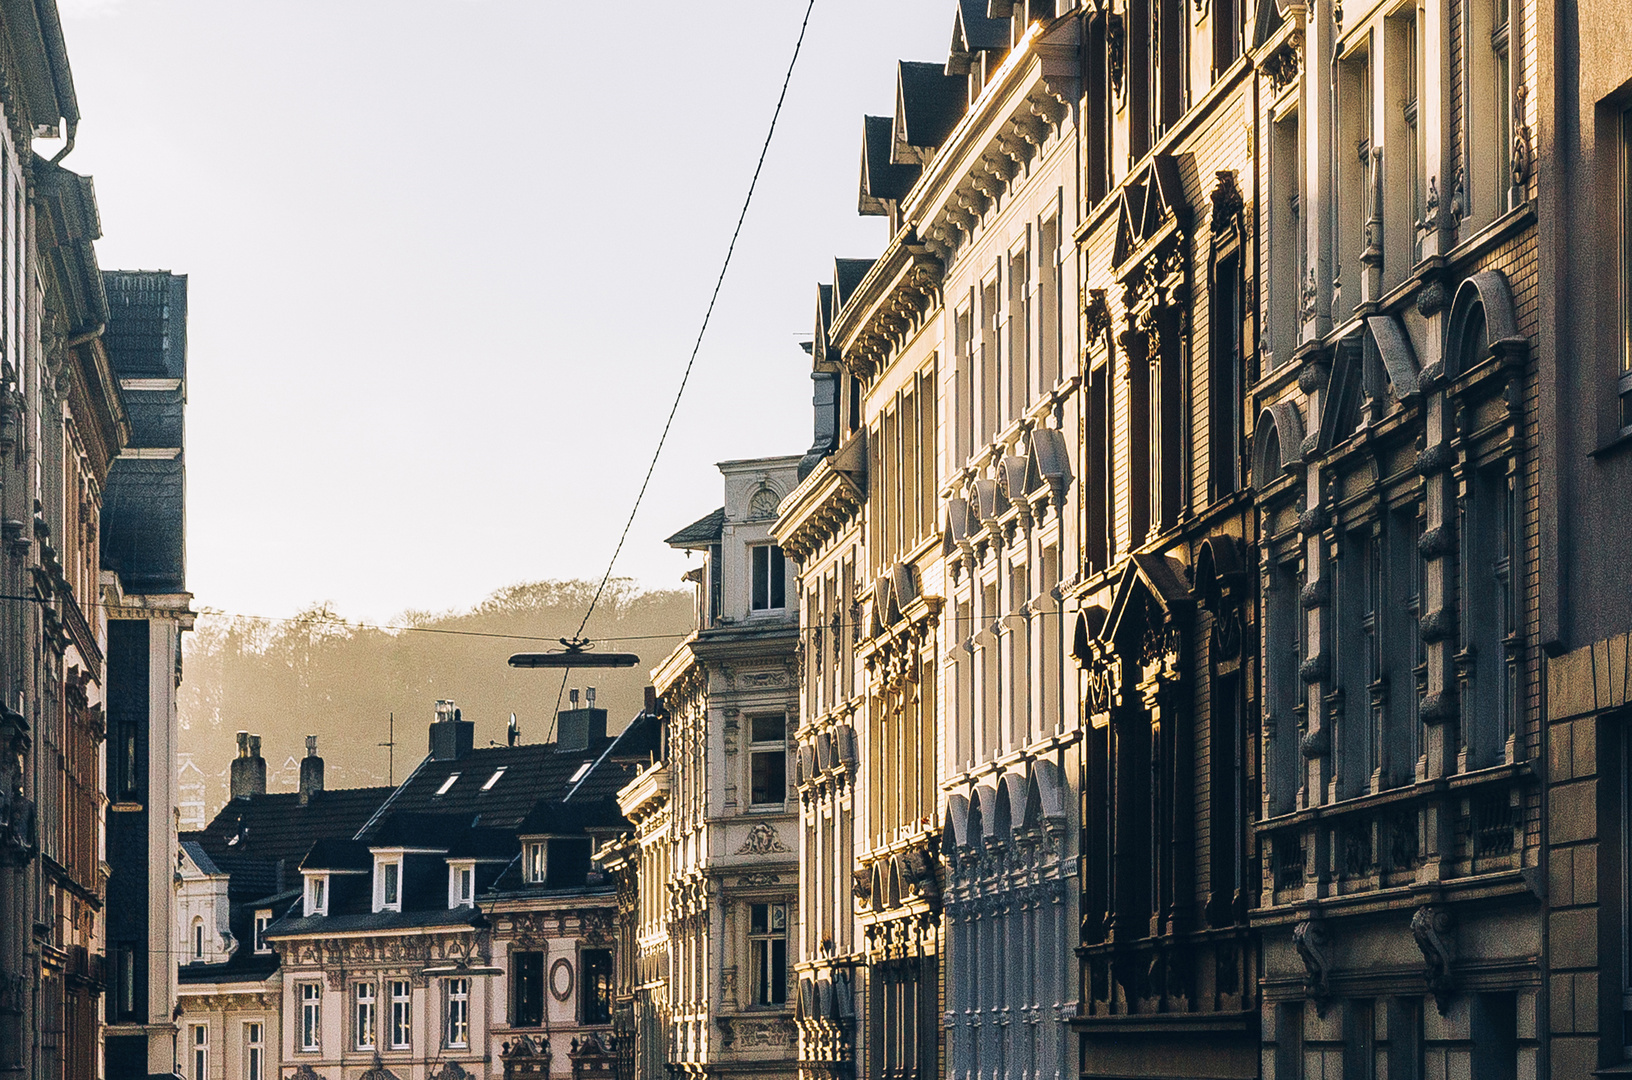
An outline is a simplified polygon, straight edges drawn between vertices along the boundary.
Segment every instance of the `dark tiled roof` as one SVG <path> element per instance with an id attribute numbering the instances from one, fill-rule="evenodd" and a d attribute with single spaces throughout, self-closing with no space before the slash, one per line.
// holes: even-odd
<path id="1" fill-rule="evenodd" d="M 178 970 L 179 980 L 182 985 L 216 983 L 262 982 L 275 972 L 279 965 L 279 959 L 275 953 L 255 954 L 249 941 L 242 941 L 238 950 L 229 961 L 214 964 L 190 963 L 181 965 Z"/>
<path id="2" fill-rule="evenodd" d="M 298 866 L 302 870 L 372 870 L 373 861 L 367 844 L 344 837 L 325 837 L 314 842 Z"/>
<path id="3" fill-rule="evenodd" d="M 1010 22 L 1006 19 L 988 17 L 988 0 L 959 0 L 954 42 L 968 52 L 988 50 L 1006 51 L 1009 46 Z"/>
<path id="4" fill-rule="evenodd" d="M 960 120 L 967 107 L 967 82 L 962 76 L 947 74 L 942 64 L 902 61 L 898 64 L 898 97 L 896 118 L 899 125 L 893 137 L 904 145 L 919 148 L 935 148 L 942 143 Z"/>
<path id="5" fill-rule="evenodd" d="M 102 274 L 110 316 L 105 338 L 114 369 L 121 377 L 184 378 L 186 370 L 187 276 L 163 271 L 107 271 Z"/>
<path id="6" fill-rule="evenodd" d="M 268 929 L 267 937 L 285 937 L 311 933 L 336 934 L 341 933 L 469 925 L 478 915 L 477 910 L 470 907 L 448 908 L 444 905 L 439 908 L 399 912 L 391 911 L 304 917 L 295 912 L 273 923 Z"/>
<path id="7" fill-rule="evenodd" d="M 230 800 L 203 831 L 195 835 L 207 853 L 223 867 L 231 860 L 253 860 L 270 863 L 283 862 L 291 874 L 315 841 L 326 838 L 348 838 L 354 835 L 395 790 L 383 787 L 326 790 L 314 794 L 305 806 L 300 805 L 298 793 L 275 793 Z"/>
<path id="8" fill-rule="evenodd" d="M 101 565 L 119 574 L 123 589 L 134 593 L 185 592 L 185 464 L 179 456 L 172 459 L 117 459 L 113 463 L 103 497 Z M 139 407 L 132 415 L 143 416 Z"/>
<path id="9" fill-rule="evenodd" d="M 683 548 L 691 548 L 710 545 L 720 541 L 725 520 L 725 509 L 722 507 L 680 530 L 667 538 L 664 542 L 672 547 Z"/>
<path id="10" fill-rule="evenodd" d="M 521 836 L 575 834 L 590 830 L 623 828 L 628 824 L 618 807 L 615 796 L 603 795 L 592 799 L 575 799 L 569 802 L 541 800 L 532 810 L 516 832 Z"/>
<path id="11" fill-rule="evenodd" d="M 864 214 L 880 214 L 885 212 L 884 202 L 898 200 L 906 196 L 922 171 L 918 165 L 900 165 L 891 163 L 894 134 L 892 117 L 866 116 L 864 120 L 864 138 L 861 173 L 860 212 Z"/>
<path id="12" fill-rule="evenodd" d="M 202 873 L 209 875 L 217 875 L 227 873 L 222 868 L 218 867 L 202 846 L 196 839 L 186 838 L 188 834 L 184 834 L 178 846 L 185 852 Z"/>
<path id="13" fill-rule="evenodd" d="M 835 313 L 841 310 L 856 287 L 861 282 L 876 260 L 872 259 L 835 258 L 834 291 Z"/>

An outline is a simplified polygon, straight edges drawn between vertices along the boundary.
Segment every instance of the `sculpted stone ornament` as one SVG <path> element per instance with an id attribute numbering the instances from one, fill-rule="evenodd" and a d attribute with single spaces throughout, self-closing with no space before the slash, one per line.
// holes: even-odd
<path id="1" fill-rule="evenodd" d="M 1103 338 L 1112 323 L 1107 301 L 1106 289 L 1085 289 L 1083 295 L 1083 316 L 1085 329 L 1090 342 Z"/>
<path id="2" fill-rule="evenodd" d="M 324 1080 L 323 1076 L 315 1071 L 309 1063 L 302 1063 L 295 1071 L 292 1075 L 292 1080 Z"/>
<path id="3" fill-rule="evenodd" d="M 1417 909 L 1411 921 L 1412 934 L 1427 963 L 1426 982 L 1441 1015 L 1447 1015 L 1455 984 L 1452 968 L 1455 960 L 1455 945 L 1451 913 L 1443 907 L 1426 905 Z"/>
<path id="4" fill-rule="evenodd" d="M 1330 973 L 1329 961 L 1325 952 L 1329 940 L 1322 922 L 1317 919 L 1306 919 L 1296 925 L 1293 932 L 1293 943 L 1305 967 L 1305 987 L 1316 1006 L 1317 1014 L 1323 1016 L 1330 997 L 1329 977 Z"/>
<path id="5" fill-rule="evenodd" d="M 774 827 L 767 823 L 762 822 L 753 826 L 749 831 L 742 846 L 738 849 L 737 854 L 745 854 L 764 855 L 790 852 L 789 848 L 784 845 Z"/>

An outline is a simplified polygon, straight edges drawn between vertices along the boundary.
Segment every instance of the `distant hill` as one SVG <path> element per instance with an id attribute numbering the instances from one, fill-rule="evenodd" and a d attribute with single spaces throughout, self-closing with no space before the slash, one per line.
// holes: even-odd
<path id="1" fill-rule="evenodd" d="M 576 629 L 596 584 L 583 581 L 541 581 L 502 588 L 468 610 L 406 613 L 391 622 L 410 629 L 387 631 L 351 624 L 328 605 L 314 606 L 291 620 L 275 621 L 205 613 L 184 641 L 184 677 L 179 691 L 182 828 L 199 827 L 227 801 L 229 760 L 236 754 L 236 731 L 261 734 L 270 790 L 294 790 L 306 734 L 316 734 L 329 788 L 387 783 L 389 717 L 395 716 L 394 778 L 400 781 L 425 754 L 435 700 L 451 697 L 475 727 L 476 745 L 505 741 L 509 714 L 516 713 L 523 743 L 546 740 L 562 676 L 553 670 L 511 670 L 505 660 L 516 651 L 545 651 Z M 597 686 L 598 704 L 609 710 L 609 729 L 618 731 L 641 707 L 648 674 L 693 627 L 694 599 L 687 590 L 641 591 L 621 579 L 609 585 L 586 632 L 611 648 L 639 653 L 642 662 L 634 668 L 572 671 L 567 688 Z M 478 634 L 538 639 L 510 640 Z"/>

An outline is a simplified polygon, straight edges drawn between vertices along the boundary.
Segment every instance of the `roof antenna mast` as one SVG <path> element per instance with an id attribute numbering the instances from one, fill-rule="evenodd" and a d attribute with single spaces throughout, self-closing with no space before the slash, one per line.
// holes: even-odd
<path id="1" fill-rule="evenodd" d="M 388 785 L 394 787 L 394 711 L 388 714 L 388 740 L 375 745 L 388 748 Z"/>

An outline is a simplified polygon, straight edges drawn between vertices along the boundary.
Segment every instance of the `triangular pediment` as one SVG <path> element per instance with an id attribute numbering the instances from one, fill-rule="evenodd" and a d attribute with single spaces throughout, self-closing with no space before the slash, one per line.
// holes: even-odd
<path id="1" fill-rule="evenodd" d="M 1150 627 L 1173 625 L 1193 609 L 1194 601 L 1180 564 L 1168 557 L 1152 554 L 1137 554 L 1130 557 L 1117 586 L 1115 597 L 1102 633 L 1104 640 L 1125 647 L 1138 645 Z"/>
<path id="2" fill-rule="evenodd" d="M 1113 262 L 1119 268 L 1155 240 L 1173 230 L 1184 230 L 1188 217 L 1188 205 L 1184 198 L 1177 162 L 1171 155 L 1162 155 L 1153 159 L 1137 179 L 1124 186 L 1120 204 Z"/>

